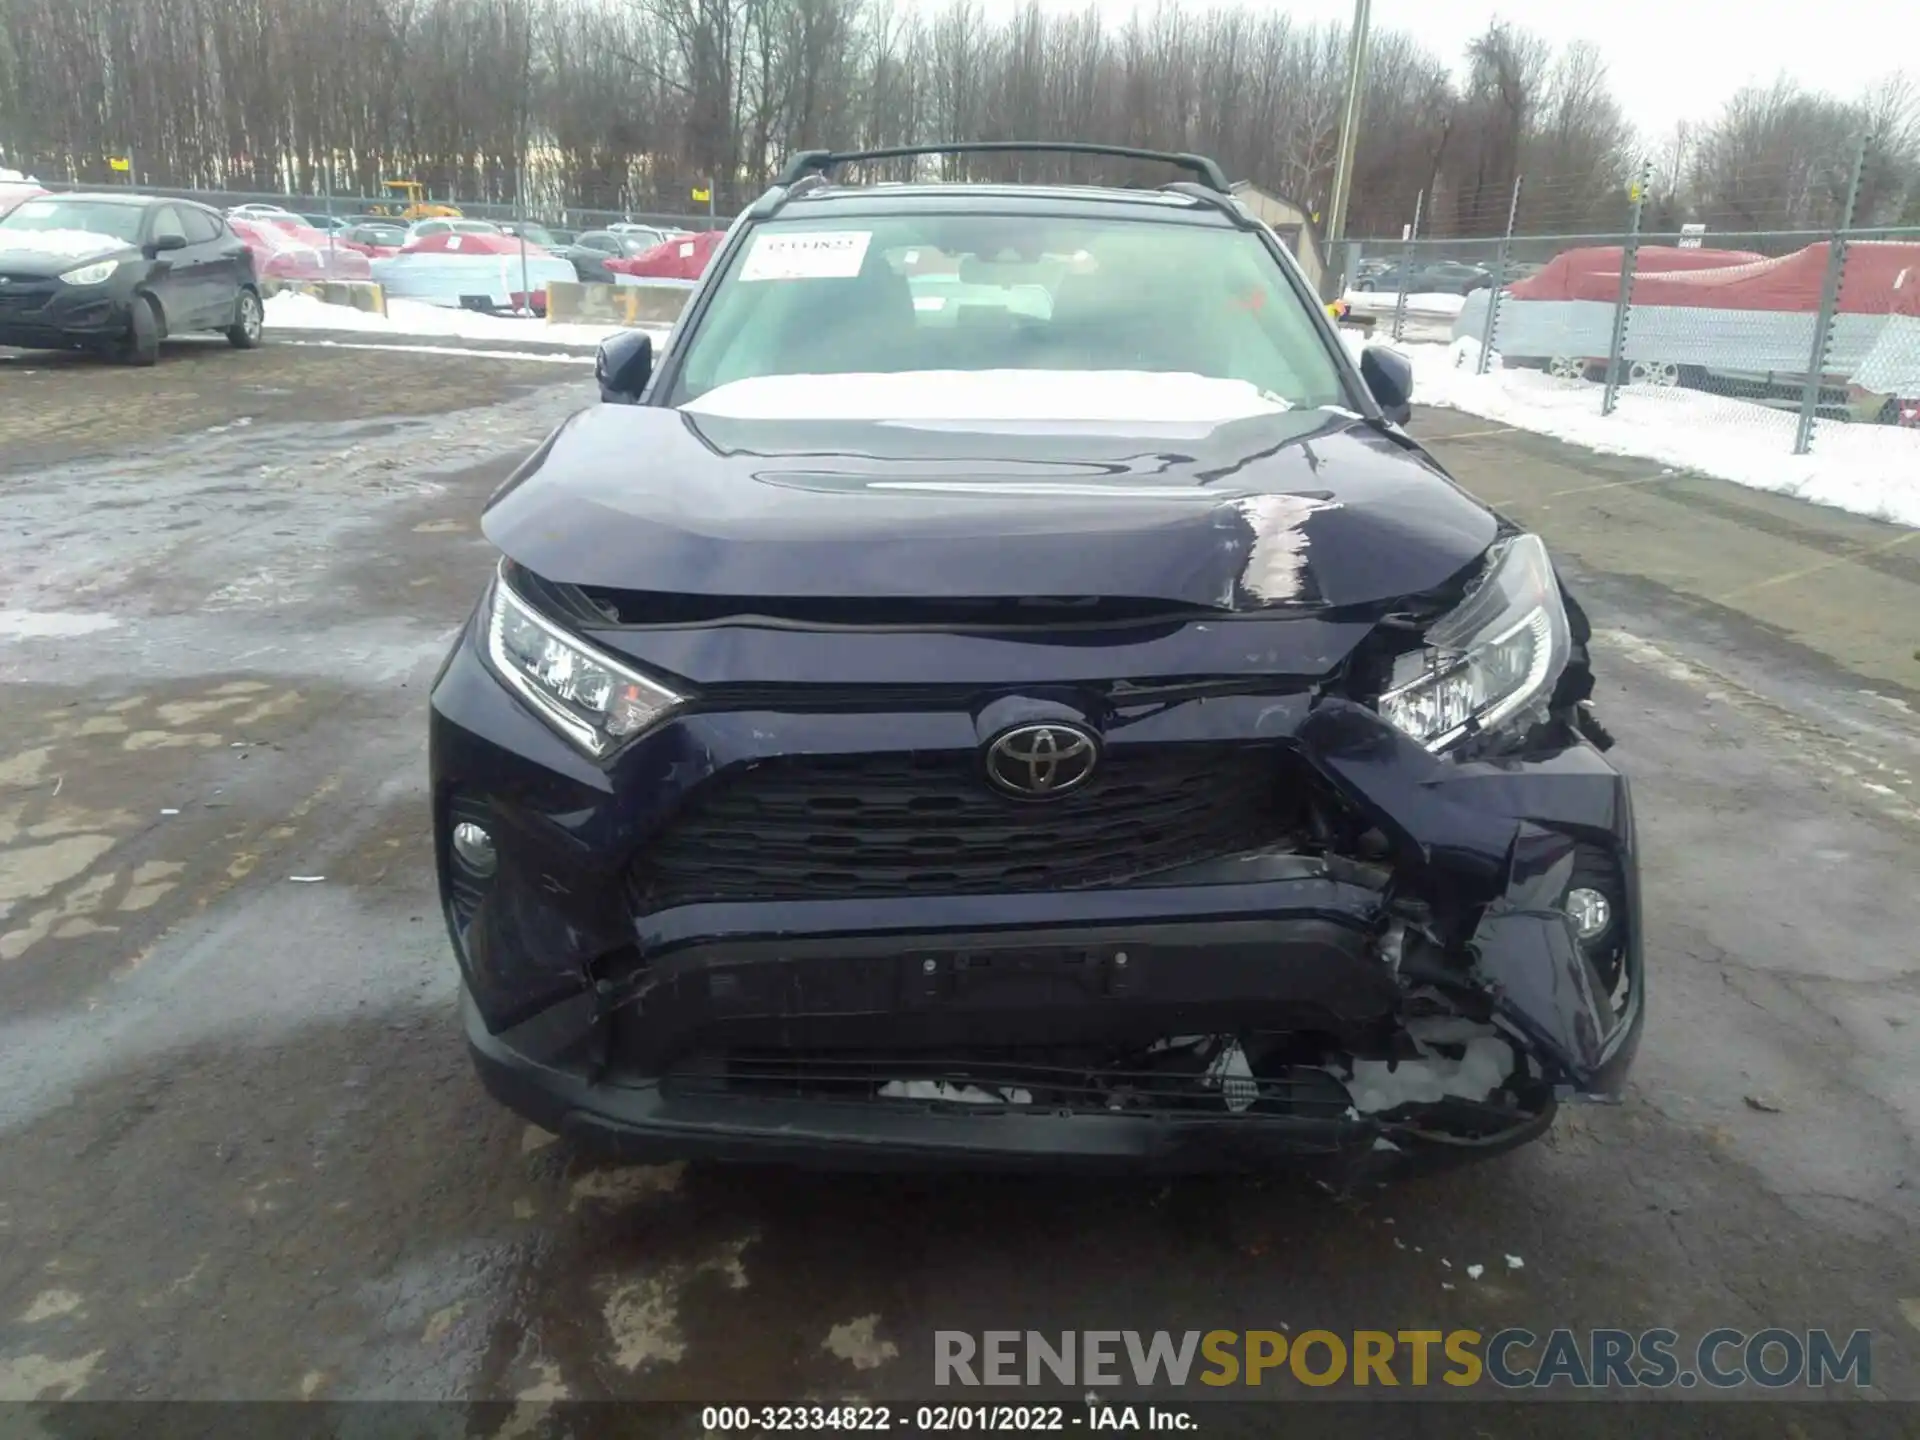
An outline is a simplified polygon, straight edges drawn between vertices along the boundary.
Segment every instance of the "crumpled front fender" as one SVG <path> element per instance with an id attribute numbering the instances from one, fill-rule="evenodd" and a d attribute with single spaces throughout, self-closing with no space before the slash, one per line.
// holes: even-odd
<path id="1" fill-rule="evenodd" d="M 1565 1093 L 1603 1098 L 1617 1091 L 1641 1025 L 1641 971 L 1637 890 L 1630 864 L 1633 840 L 1624 779 L 1609 771 L 1605 790 L 1590 784 L 1587 811 L 1569 813 L 1567 777 L 1515 764 L 1504 767 L 1494 783 L 1464 784 L 1457 764 L 1437 757 L 1366 707 L 1333 697 L 1316 706 L 1296 732 L 1302 754 L 1348 802 L 1386 835 L 1399 871 L 1424 898 L 1452 913 L 1481 911 L 1468 945 L 1472 977 Z M 1529 815 L 1565 826 L 1612 834 L 1626 855 L 1627 1005 L 1616 1015 L 1601 977 L 1583 951 L 1563 904 L 1575 862 L 1576 842 L 1565 830 L 1536 823 Z"/>

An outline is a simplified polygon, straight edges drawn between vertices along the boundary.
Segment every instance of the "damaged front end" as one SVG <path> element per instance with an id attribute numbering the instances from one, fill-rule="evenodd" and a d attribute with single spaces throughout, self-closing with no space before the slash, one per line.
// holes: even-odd
<path id="1" fill-rule="evenodd" d="M 1297 804 L 1269 844 L 1143 875 L 1119 889 L 655 906 L 645 851 L 621 880 L 613 916 L 571 861 L 523 831 L 505 832 L 496 873 L 469 897 L 455 936 L 468 967 L 468 1035 L 489 1087 L 535 1121 L 638 1158 L 698 1155 L 868 1166 L 1253 1168 L 1305 1161 L 1347 1178 L 1497 1153 L 1542 1134 L 1560 1100 L 1616 1096 L 1638 1040 L 1644 1006 L 1632 819 L 1624 780 L 1576 733 L 1541 735 L 1527 752 L 1467 761 L 1442 758 L 1355 701 L 1305 696 L 1260 703 L 1265 725 L 1292 732 L 1266 754 Z M 538 967 L 561 991 L 517 1014 L 485 1008 L 526 983 L 530 956 L 592 952 L 576 972 Z"/>
<path id="2" fill-rule="evenodd" d="M 1006 626 L 883 632 L 825 625 L 646 624 L 519 576 L 520 631 L 485 604 L 435 686 L 432 746 L 443 895 L 462 971 L 469 1043 L 489 1089 L 534 1121 L 639 1159 L 703 1156 L 872 1167 L 1244 1169 L 1308 1162 L 1345 1179 L 1497 1153 L 1543 1134 L 1561 1100 L 1617 1097 L 1645 1018 L 1638 878 L 1631 801 L 1588 705 L 1587 626 L 1532 537 L 1507 535 L 1451 587 L 1362 620 L 1297 614 L 1240 622 L 1187 613 L 1042 634 Z M 988 763 L 1001 736 L 1039 729 L 1052 755 L 1084 736 L 1099 768 L 1068 794 L 1023 800 L 998 791 Z M 607 747 L 573 733 L 601 712 L 517 704 L 496 676 L 522 653 L 529 672 L 653 714 Z M 1096 678 L 1122 664 L 1147 677 L 1174 674 L 1209 646 L 1219 662 L 1253 655 L 1279 673 L 1194 683 Z M 944 684 L 875 688 L 909 648 Z M 820 676 L 810 690 L 762 678 L 775 664 Z"/>

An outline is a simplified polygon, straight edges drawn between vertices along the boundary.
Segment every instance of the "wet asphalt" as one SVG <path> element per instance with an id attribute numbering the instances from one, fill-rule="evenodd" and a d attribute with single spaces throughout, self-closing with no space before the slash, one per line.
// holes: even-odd
<path id="1" fill-rule="evenodd" d="M 1587 598 L 1598 631 L 1599 706 L 1638 789 L 1653 1009 L 1626 1102 L 1566 1113 L 1538 1146 L 1479 1168 L 1344 1196 L 1281 1177 L 1163 1182 L 885 1177 L 603 1165 L 496 1109 L 471 1078 L 454 1021 L 454 972 L 433 894 L 425 819 L 424 692 L 491 563 L 475 519 L 485 497 L 550 425 L 590 397 L 581 366 L 270 345 L 256 356 L 185 345 L 148 373 L 0 355 L 0 1398 L 927 1399 L 935 1330 L 1628 1328 L 1873 1330 L 1873 1395 L 1920 1400 L 1920 716 L 1920 551 L 1888 527 L 1560 446 L 1449 413 L 1414 423 L 1470 488 L 1542 529 Z"/>

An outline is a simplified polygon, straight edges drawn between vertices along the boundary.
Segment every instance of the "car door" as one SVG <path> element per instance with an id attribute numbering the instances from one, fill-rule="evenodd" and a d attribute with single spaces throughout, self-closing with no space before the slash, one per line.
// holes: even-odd
<path id="1" fill-rule="evenodd" d="M 146 289 L 160 302 L 167 331 L 176 334 L 200 328 L 200 319 L 205 307 L 204 277 L 195 275 L 192 247 L 188 244 L 180 205 L 163 203 L 148 210 L 143 243 L 154 257 Z M 179 248 L 155 251 L 150 247 L 173 237 L 181 242 Z"/>
<path id="2" fill-rule="evenodd" d="M 210 328 L 222 328 L 232 323 L 237 313 L 238 293 L 243 283 L 251 277 L 250 255 L 243 243 L 230 231 L 217 215 L 196 206 L 181 206 L 181 214 L 189 245 L 187 254 L 194 257 L 195 286 L 200 292 L 202 324 Z"/>
<path id="3" fill-rule="evenodd" d="M 605 282 L 611 279 L 611 274 L 605 269 L 605 261 L 622 253 L 620 237 L 608 232 L 587 232 L 577 238 L 575 251 L 570 257 L 580 280 Z"/>

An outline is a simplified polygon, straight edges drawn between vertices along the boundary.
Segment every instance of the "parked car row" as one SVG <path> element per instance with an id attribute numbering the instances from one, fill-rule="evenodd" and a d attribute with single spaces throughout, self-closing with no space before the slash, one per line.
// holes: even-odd
<path id="1" fill-rule="evenodd" d="M 1828 278 L 1827 245 L 1823 242 L 1774 259 L 1755 252 L 1645 245 L 1636 250 L 1632 321 L 1624 335 L 1622 380 L 1637 387 L 1695 389 L 1778 408 L 1798 409 L 1807 385 L 1807 359 Z M 1826 339 L 1826 367 L 1817 379 L 1816 413 L 1823 418 L 1908 426 L 1920 424 L 1920 243 L 1860 240 L 1848 247 L 1844 282 Z M 1505 366 L 1539 368 L 1560 379 L 1594 380 L 1604 377 L 1620 290 L 1621 246 L 1573 248 L 1503 291 L 1494 344 Z M 1454 337 L 1478 337 L 1486 328 L 1487 298 L 1475 295 L 1458 318 Z"/>
<path id="2" fill-rule="evenodd" d="M 52 195 L 9 171 L 0 181 L 0 318 L 0 346 L 93 349 L 141 364 L 153 363 L 162 337 L 187 331 L 217 329 L 239 346 L 257 345 L 264 324 L 263 281 L 376 281 L 394 298 L 484 310 L 544 311 L 548 286 L 563 281 L 618 282 L 622 274 L 697 279 L 719 235 L 695 238 L 631 222 L 588 233 L 438 214 L 404 223 L 394 217 L 311 215 L 261 201 L 234 206 L 225 213 L 190 200 L 115 192 Z"/>
<path id="3" fill-rule="evenodd" d="M 1485 266 L 1448 259 L 1422 259 L 1414 261 L 1394 260 L 1364 261 L 1359 265 L 1353 287 L 1359 291 L 1406 292 L 1414 294 L 1469 294 L 1488 287 L 1492 282 L 1491 272 Z"/>

